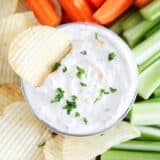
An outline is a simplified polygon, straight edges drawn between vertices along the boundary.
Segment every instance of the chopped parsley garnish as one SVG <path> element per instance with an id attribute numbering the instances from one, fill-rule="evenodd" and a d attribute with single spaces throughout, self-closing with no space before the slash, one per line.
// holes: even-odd
<path id="1" fill-rule="evenodd" d="M 99 39 L 99 35 L 96 31 L 95 33 L 95 39 L 98 40 Z"/>
<path id="2" fill-rule="evenodd" d="M 61 64 L 57 62 L 57 63 L 54 64 L 52 71 L 56 71 L 61 65 Z"/>
<path id="3" fill-rule="evenodd" d="M 80 54 L 85 55 L 87 55 L 87 51 L 85 50 L 84 50 L 80 52 Z"/>
<path id="4" fill-rule="evenodd" d="M 80 82 L 80 84 L 82 87 L 86 87 L 88 85 L 86 83 Z"/>
<path id="5" fill-rule="evenodd" d="M 39 144 L 38 143 L 38 148 L 44 147 L 46 143 L 45 141 L 43 142 Z"/>
<path id="6" fill-rule="evenodd" d="M 60 101 L 64 96 L 64 92 L 61 88 L 57 88 L 56 91 L 56 95 L 54 99 L 50 101 L 52 102 L 50 103 L 55 103 L 60 102 Z"/>
<path id="7" fill-rule="evenodd" d="M 67 71 L 67 67 L 66 66 L 63 68 L 63 72 L 66 72 Z"/>
<path id="8" fill-rule="evenodd" d="M 114 88 L 110 87 L 109 89 L 111 93 L 115 93 L 117 90 L 118 89 Z"/>
<path id="9" fill-rule="evenodd" d="M 86 125 L 87 125 L 88 121 L 86 117 L 85 118 L 84 116 L 83 121 L 85 124 Z"/>
<path id="10" fill-rule="evenodd" d="M 106 89 L 101 89 L 99 92 L 99 96 L 94 100 L 94 104 L 95 103 L 100 100 L 101 100 L 103 95 L 106 95 L 110 93 L 104 90 Z"/>
<path id="11" fill-rule="evenodd" d="M 110 52 L 112 53 L 109 53 L 108 58 L 109 61 L 112 61 L 116 56 L 114 52 Z"/>
<path id="12" fill-rule="evenodd" d="M 78 112 L 76 112 L 75 115 L 75 117 L 80 117 L 80 113 Z"/>
<path id="13" fill-rule="evenodd" d="M 77 100 L 77 96 L 73 95 L 72 98 L 73 101 L 76 101 Z"/>
<path id="14" fill-rule="evenodd" d="M 81 78 L 85 73 L 85 70 L 82 68 L 78 66 L 77 67 L 77 71 L 76 75 L 80 80 Z"/>
<path id="15" fill-rule="evenodd" d="M 66 103 L 66 105 L 62 108 L 65 109 L 66 109 L 68 115 L 70 115 L 71 111 L 77 107 L 77 106 L 76 102 L 77 98 L 76 96 L 72 96 L 72 97 L 71 101 L 67 100 Z"/>

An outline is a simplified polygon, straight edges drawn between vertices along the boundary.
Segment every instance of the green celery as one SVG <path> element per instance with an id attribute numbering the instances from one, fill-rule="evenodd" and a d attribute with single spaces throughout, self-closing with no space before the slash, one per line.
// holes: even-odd
<path id="1" fill-rule="evenodd" d="M 125 142 L 113 147 L 113 149 L 127 150 L 144 151 L 149 151 L 160 152 L 160 141 L 146 141 L 132 140 L 133 141 L 129 141 Z"/>
<path id="2" fill-rule="evenodd" d="M 156 141 L 160 141 L 160 129 L 158 128 L 150 127 L 141 126 L 137 127 L 139 128 L 141 133 L 141 137 L 137 139 L 147 140 Z"/>
<path id="3" fill-rule="evenodd" d="M 149 59 L 153 54 L 154 56 L 154 53 L 160 50 L 160 30 L 159 30 L 152 35 L 152 36 L 145 40 L 141 43 L 132 49 L 132 51 L 136 58 L 137 64 L 139 65 L 143 63 Z"/>
<path id="4" fill-rule="evenodd" d="M 138 103 L 150 103 L 154 102 L 152 103 L 156 102 L 160 102 L 160 97 L 155 97 L 157 98 L 148 99 L 150 100 L 145 100 L 141 102 Z"/>
<path id="5" fill-rule="evenodd" d="M 158 60 L 145 70 L 139 75 L 139 84 L 138 93 L 142 98 L 147 99 L 149 98 L 157 87 L 160 86 L 160 59 Z"/>
<path id="6" fill-rule="evenodd" d="M 160 153 L 156 152 L 143 152 L 131 151 L 115 150 L 108 150 L 110 151 L 106 151 L 103 155 L 102 153 L 101 160 L 160 160 Z"/>
<path id="7" fill-rule="evenodd" d="M 138 66 L 139 73 L 143 72 L 143 71 L 151 65 L 157 60 L 160 59 L 160 51 L 156 52 L 152 57 L 149 58 L 151 59 L 149 59 L 142 64 Z"/>
<path id="8" fill-rule="evenodd" d="M 159 125 L 154 126 L 160 129 L 160 125 Z"/>
<path id="9" fill-rule="evenodd" d="M 160 23 L 155 26 L 149 31 L 145 34 L 145 37 L 146 39 L 150 37 L 151 36 L 160 29 Z"/>
<path id="10" fill-rule="evenodd" d="M 159 101 L 150 101 L 150 100 L 148 101 L 135 103 L 132 108 L 131 112 L 130 119 L 131 124 L 138 125 L 156 125 L 160 124 L 160 98 Z"/>
<path id="11" fill-rule="evenodd" d="M 133 9 L 130 9 L 117 19 L 114 23 L 109 26 L 109 30 L 110 29 L 114 32 L 118 34 L 122 33 L 123 30 L 121 25 L 123 21 L 127 18 L 132 14 L 135 12 L 135 8 L 131 8 Z"/>
<path id="12" fill-rule="evenodd" d="M 144 39 L 146 33 L 152 28 L 157 25 L 160 21 L 159 17 L 158 19 L 157 19 L 153 21 L 149 21 L 145 20 L 135 26 L 134 26 L 131 28 L 127 30 L 123 33 L 123 36 L 128 43 L 130 47 L 133 47 Z"/>
<path id="13" fill-rule="evenodd" d="M 156 18 L 160 18 L 160 0 L 155 0 L 153 1 L 148 5 L 140 10 L 140 12 L 145 19 L 150 20 L 155 20 Z"/>
<path id="14" fill-rule="evenodd" d="M 153 96 L 156 97 L 160 97 L 160 86 L 154 91 Z"/>
<path id="15" fill-rule="evenodd" d="M 135 12 L 132 14 L 122 22 L 122 29 L 126 31 L 127 30 L 131 28 L 136 25 L 143 20 L 143 18 L 139 12 L 137 12 L 139 11 Z"/>

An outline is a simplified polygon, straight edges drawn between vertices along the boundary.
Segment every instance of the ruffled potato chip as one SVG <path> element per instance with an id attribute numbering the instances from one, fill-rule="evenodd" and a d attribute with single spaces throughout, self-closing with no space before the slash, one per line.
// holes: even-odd
<path id="1" fill-rule="evenodd" d="M 121 122 L 120 124 L 111 129 L 107 132 L 101 135 L 99 135 L 88 137 L 70 137 L 58 135 L 51 139 L 47 141 L 45 146 L 44 149 L 45 159 L 48 160 L 88 160 L 104 152 L 108 149 L 115 145 L 120 143 L 137 137 L 140 136 L 140 131 L 135 127 L 125 122 Z"/>
<path id="2" fill-rule="evenodd" d="M 0 21 L 0 38 L 1 36 L 0 45 L 0 55 L 5 54 L 7 53 L 5 52 L 7 52 L 10 45 L 10 44 L 17 35 L 30 27 L 34 26 L 36 24 L 25 14 L 27 13 L 17 13 L 17 14 L 10 16 L 1 20 Z M 6 57 L 8 57 L 7 55 Z"/>
<path id="3" fill-rule="evenodd" d="M 20 79 L 12 69 L 9 64 L 8 61 L 7 57 L 1 56 L 0 59 L 0 84 L 10 83 L 14 83 L 20 85 Z"/>
<path id="4" fill-rule="evenodd" d="M 18 0 L 0 0 L 0 19 L 3 18 L 4 18 L 15 13 L 17 6 Z"/>
<path id="5" fill-rule="evenodd" d="M 0 147 L 0 159 L 3 160 L 44 160 L 43 147 L 45 147 L 41 145 L 41 143 L 47 141 L 47 139 L 51 136 L 50 132 L 46 129 L 44 125 L 39 122 L 32 114 L 29 109 L 29 108 L 25 102 L 17 102 L 7 107 L 2 117 L 0 117 Z"/>
<path id="6" fill-rule="evenodd" d="M 2 84 L 4 85 L 0 85 L 0 115 L 2 115 L 3 111 L 4 110 L 6 106 L 10 105 L 12 103 L 19 101 L 24 101 L 24 98 L 22 94 L 21 90 L 19 86 L 15 84 Z"/>
<path id="7" fill-rule="evenodd" d="M 29 8 L 26 2 L 26 0 L 18 0 L 16 11 L 17 12 L 22 12 L 29 11 Z"/>
<path id="8" fill-rule="evenodd" d="M 25 16 L 31 21 L 33 21 L 31 22 L 35 25 L 40 25 L 40 24 L 32 11 L 26 11 L 28 12 L 23 12 L 24 16 Z"/>
<path id="9" fill-rule="evenodd" d="M 52 70 L 54 64 L 60 61 L 71 49 L 71 43 L 67 36 L 60 31 L 57 30 L 52 27 L 46 26 L 37 26 L 29 29 L 25 31 L 16 38 L 12 43 L 9 50 L 9 62 L 14 71 L 25 81 L 35 86 L 41 86 L 44 81 L 48 75 Z"/>
<path id="10" fill-rule="evenodd" d="M 19 84 L 19 78 L 11 68 L 8 62 L 8 51 L 10 44 L 17 35 L 30 27 L 34 26 L 35 24 L 31 18 L 26 14 L 28 13 L 19 13 L 0 20 L 0 38 L 1 36 L 0 45 L 0 84 L 7 83 L 14 83 Z"/>

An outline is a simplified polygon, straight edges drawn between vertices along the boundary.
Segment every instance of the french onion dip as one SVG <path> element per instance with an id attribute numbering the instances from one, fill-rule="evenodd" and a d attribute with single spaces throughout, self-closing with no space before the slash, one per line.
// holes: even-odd
<path id="1" fill-rule="evenodd" d="M 73 48 L 71 52 L 60 62 L 53 64 L 53 71 L 47 78 L 45 82 L 41 87 L 37 88 L 23 82 L 23 88 L 27 99 L 33 111 L 38 117 L 41 120 L 48 124 L 52 128 L 62 133 L 81 135 L 97 133 L 112 126 L 125 115 L 134 99 L 137 85 L 137 72 L 135 63 L 128 48 L 118 37 L 108 30 L 95 25 L 79 24 L 69 24 L 58 28 L 69 36 L 72 41 Z"/>

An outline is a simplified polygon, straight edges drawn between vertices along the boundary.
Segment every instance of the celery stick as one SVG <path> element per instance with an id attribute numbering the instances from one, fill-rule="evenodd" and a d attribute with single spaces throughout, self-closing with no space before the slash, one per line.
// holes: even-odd
<path id="1" fill-rule="evenodd" d="M 150 102 L 148 103 L 156 102 L 160 102 L 160 97 L 155 97 L 157 98 L 148 99 L 150 100 L 145 100 L 141 102 L 138 103 L 146 103 Z"/>
<path id="2" fill-rule="evenodd" d="M 138 125 L 156 125 L 160 124 L 160 101 L 155 102 L 147 101 L 143 102 L 139 102 L 134 104 L 132 109 L 131 112 L 130 120 L 131 124 Z"/>
<path id="3" fill-rule="evenodd" d="M 131 15 L 126 19 L 122 22 L 122 29 L 126 31 L 127 30 L 136 25 L 143 20 L 143 18 L 139 12 L 136 12 Z"/>
<path id="4" fill-rule="evenodd" d="M 151 29 L 150 31 L 145 34 L 145 37 L 146 39 L 149 38 L 149 37 L 160 29 L 160 23 L 158 24 Z"/>
<path id="5" fill-rule="evenodd" d="M 157 87 L 160 86 L 160 59 L 158 60 L 145 70 L 140 74 L 139 79 L 139 84 L 138 93 L 142 98 L 147 99 L 149 98 Z"/>
<path id="6" fill-rule="evenodd" d="M 139 73 L 140 73 L 150 66 L 151 65 L 157 60 L 160 59 L 160 51 L 157 52 L 149 59 L 142 64 L 138 66 Z"/>
<path id="7" fill-rule="evenodd" d="M 157 18 L 160 18 L 160 0 L 155 0 L 153 1 L 148 5 L 140 10 L 140 12 L 144 18 L 149 20 L 153 20 Z"/>
<path id="8" fill-rule="evenodd" d="M 120 144 L 113 147 L 113 149 L 127 150 L 144 151 L 149 151 L 160 152 L 160 141 L 145 141 L 131 140 L 133 141 L 128 141 Z"/>
<path id="9" fill-rule="evenodd" d="M 160 125 L 159 125 L 154 126 L 160 129 Z"/>
<path id="10" fill-rule="evenodd" d="M 155 140 L 155 141 L 159 140 L 160 142 L 160 129 L 158 128 L 151 127 L 139 126 L 138 128 L 140 129 L 141 133 L 141 137 L 137 139 L 149 140 L 153 140 L 151 141 Z"/>
<path id="11" fill-rule="evenodd" d="M 160 19 L 159 18 L 154 21 L 149 21 L 145 20 L 133 27 L 127 30 L 123 33 L 123 35 L 125 39 L 128 43 L 130 47 L 133 47 L 141 41 L 143 40 L 146 33 L 157 24 L 160 22 Z"/>
<path id="12" fill-rule="evenodd" d="M 117 19 L 114 23 L 110 25 L 109 29 L 110 29 L 114 32 L 118 34 L 120 34 L 123 30 L 121 26 L 121 23 L 132 14 L 135 12 L 135 8 L 131 8 L 133 9 L 130 9 Z"/>
<path id="13" fill-rule="evenodd" d="M 101 160 L 160 160 L 160 153 L 156 152 L 141 152 L 131 151 L 115 150 L 108 150 L 110 151 L 106 151 L 103 155 L 102 153 Z"/>
<path id="14" fill-rule="evenodd" d="M 153 96 L 156 97 L 160 97 L 160 86 L 154 91 Z"/>
<path id="15" fill-rule="evenodd" d="M 145 40 L 141 43 L 132 49 L 132 51 L 136 58 L 137 64 L 139 65 L 143 63 L 150 58 L 153 54 L 159 50 L 160 50 L 160 30 L 156 31 L 158 32 L 155 32 L 152 36 Z"/>

